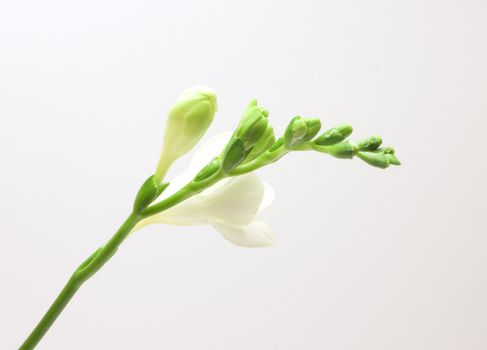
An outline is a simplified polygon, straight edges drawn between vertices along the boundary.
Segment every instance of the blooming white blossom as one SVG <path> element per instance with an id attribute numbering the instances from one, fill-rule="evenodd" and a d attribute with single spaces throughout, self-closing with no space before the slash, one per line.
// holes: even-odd
<path id="1" fill-rule="evenodd" d="M 273 232 L 266 222 L 255 218 L 257 214 L 271 203 L 275 196 L 274 191 L 254 173 L 224 179 L 202 192 L 184 201 L 169 209 L 143 220 L 136 226 L 136 230 L 144 226 L 155 223 L 179 225 L 210 225 L 220 232 L 224 238 L 237 245 L 245 247 L 259 247 L 268 246 L 273 243 L 274 236 Z M 197 173 L 203 167 L 217 155 L 221 153 L 231 136 L 230 132 L 215 137 L 199 149 L 191 162 L 188 170 L 172 181 L 163 194 L 164 197 L 168 197 L 190 181 Z"/>

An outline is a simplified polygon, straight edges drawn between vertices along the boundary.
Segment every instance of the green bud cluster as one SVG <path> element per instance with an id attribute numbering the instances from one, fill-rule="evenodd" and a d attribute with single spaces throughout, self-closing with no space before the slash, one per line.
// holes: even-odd
<path id="1" fill-rule="evenodd" d="M 378 142 L 378 146 L 370 144 L 361 149 L 357 152 L 357 156 L 361 159 L 368 164 L 376 167 L 385 169 L 392 165 L 398 166 L 402 164 L 395 155 L 394 149 L 390 147 L 382 148 L 377 148 L 380 146 L 380 142 Z"/>
<path id="2" fill-rule="evenodd" d="M 274 132 L 272 127 L 268 122 L 268 111 L 258 105 L 256 100 L 252 100 L 246 109 L 235 131 L 221 156 L 222 162 L 221 167 L 223 174 L 228 174 L 238 166 L 255 159 L 267 150 L 274 144 L 275 140 Z"/>
<path id="3" fill-rule="evenodd" d="M 284 135 L 276 140 L 273 127 L 269 123 L 269 114 L 267 110 L 258 105 L 257 100 L 252 100 L 245 110 L 232 136 L 221 154 L 216 157 L 197 174 L 192 182 L 201 184 L 218 177 L 232 176 L 249 172 L 276 161 L 285 154 L 294 151 L 314 150 L 321 153 L 325 153 L 340 159 L 351 159 L 356 156 L 370 165 L 381 168 L 386 168 L 392 165 L 401 165 L 391 147 L 381 148 L 382 140 L 380 136 L 371 136 L 353 144 L 348 138 L 353 132 L 352 126 L 348 124 L 341 124 L 324 131 L 317 137 L 322 125 L 320 120 L 316 118 L 305 118 L 298 116 L 292 118 L 285 130 Z"/>

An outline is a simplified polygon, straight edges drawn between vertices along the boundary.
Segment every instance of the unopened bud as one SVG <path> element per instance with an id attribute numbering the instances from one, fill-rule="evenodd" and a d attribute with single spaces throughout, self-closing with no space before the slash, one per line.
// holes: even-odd
<path id="1" fill-rule="evenodd" d="M 197 86 L 183 92 L 172 106 L 169 111 L 165 129 L 162 153 L 155 174 L 156 181 L 160 183 L 171 165 L 174 161 L 191 150 L 202 137 L 210 125 L 217 109 L 216 95 L 211 88 L 203 86 Z"/>
<path id="2" fill-rule="evenodd" d="M 299 116 L 292 118 L 286 130 L 284 136 L 284 144 L 286 148 L 291 149 L 295 148 L 300 145 L 313 139 L 319 131 L 321 127 L 321 121 L 315 118 L 309 119 L 305 119 Z"/>
<path id="3" fill-rule="evenodd" d="M 370 165 L 381 168 L 386 168 L 390 165 L 389 161 L 384 153 L 380 151 L 373 152 L 365 151 L 360 151 L 357 155 L 358 157 Z"/>
<path id="4" fill-rule="evenodd" d="M 314 144 L 321 146 L 331 146 L 343 141 L 352 133 L 353 129 L 351 125 L 347 124 L 342 124 L 326 131 L 315 140 L 314 139 Z"/>
<path id="5" fill-rule="evenodd" d="M 248 162 L 256 158 L 266 151 L 274 144 L 275 140 L 274 132 L 272 126 L 268 125 L 266 130 L 264 134 L 261 138 L 255 145 L 245 160 L 245 162 Z"/>
<path id="6" fill-rule="evenodd" d="M 392 153 L 384 153 L 384 154 L 386 158 L 389 162 L 390 164 L 398 166 L 402 164 L 401 163 L 397 157 Z"/>
<path id="7" fill-rule="evenodd" d="M 326 152 L 333 156 L 337 158 L 344 159 L 352 159 L 356 152 L 356 146 L 352 145 L 349 141 L 344 141 L 334 145 L 326 147 Z"/>
<path id="8" fill-rule="evenodd" d="M 247 150 L 256 145 L 262 138 L 265 134 L 268 127 L 268 111 L 261 107 L 257 106 L 257 101 L 253 100 L 247 108 L 244 113 L 242 117 L 235 133 L 235 137 L 239 138 L 242 142 L 245 150 Z"/>
<path id="9" fill-rule="evenodd" d="M 382 140 L 380 136 L 372 136 L 358 142 L 357 145 L 360 151 L 373 151 L 379 148 L 382 143 Z"/>

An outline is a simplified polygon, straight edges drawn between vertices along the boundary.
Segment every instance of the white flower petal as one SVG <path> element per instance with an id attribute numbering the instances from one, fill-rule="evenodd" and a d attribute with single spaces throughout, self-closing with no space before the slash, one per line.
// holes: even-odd
<path id="1" fill-rule="evenodd" d="M 215 157 L 221 153 L 231 137 L 231 132 L 226 132 L 215 136 L 209 140 L 198 149 L 194 155 L 187 170 L 185 171 L 175 178 L 171 180 L 169 185 L 161 196 L 160 199 L 166 198 L 175 193 L 193 179 L 199 171 L 211 161 Z M 219 182 L 216 186 L 222 186 Z"/>
<path id="2" fill-rule="evenodd" d="M 223 150 L 230 139 L 232 134 L 229 132 L 224 132 L 213 137 L 200 147 L 196 152 L 190 163 L 189 168 L 192 171 L 194 171 L 194 176 L 215 157 L 219 155 Z"/>
<path id="3" fill-rule="evenodd" d="M 225 239 L 239 246 L 246 247 L 263 247 L 270 246 L 274 240 L 274 234 L 272 230 L 265 221 L 257 220 L 253 220 L 250 224 L 242 226 L 238 225 L 233 225 L 222 222 L 212 222 L 211 224 L 216 230 L 220 232 Z"/>
<path id="4" fill-rule="evenodd" d="M 276 196 L 274 189 L 267 183 L 264 181 L 262 181 L 264 186 L 264 195 L 261 203 L 259 207 L 258 212 L 260 212 L 268 207 L 274 200 Z"/>
<path id="5" fill-rule="evenodd" d="M 251 222 L 258 210 L 264 196 L 264 185 L 262 180 L 256 175 L 251 173 L 232 178 L 223 186 L 214 190 L 215 191 L 206 197 L 204 203 L 207 207 L 210 220 L 218 220 L 228 222 L 232 224 L 244 225 Z M 206 194 L 202 193 L 203 197 Z"/>
<path id="6" fill-rule="evenodd" d="M 155 215 L 147 219 L 154 223 L 157 222 L 179 225 L 195 225 L 207 223 L 210 220 L 222 221 L 237 225 L 245 225 L 251 222 L 258 210 L 264 196 L 264 185 L 262 180 L 254 174 L 249 174 L 227 179 L 223 185 L 218 187 L 213 186 L 202 192 L 161 213 Z"/>

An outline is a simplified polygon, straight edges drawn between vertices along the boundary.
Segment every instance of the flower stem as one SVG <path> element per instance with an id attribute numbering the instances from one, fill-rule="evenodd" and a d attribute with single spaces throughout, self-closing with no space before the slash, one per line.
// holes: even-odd
<path id="1" fill-rule="evenodd" d="M 102 247 L 97 250 L 77 268 L 67 283 L 41 320 L 18 350 L 29 350 L 35 347 L 49 329 L 83 283 L 96 273 L 115 253 L 117 249 L 134 227 L 141 219 L 139 215 L 132 213 L 125 221 L 119 229 L 109 241 Z"/>

